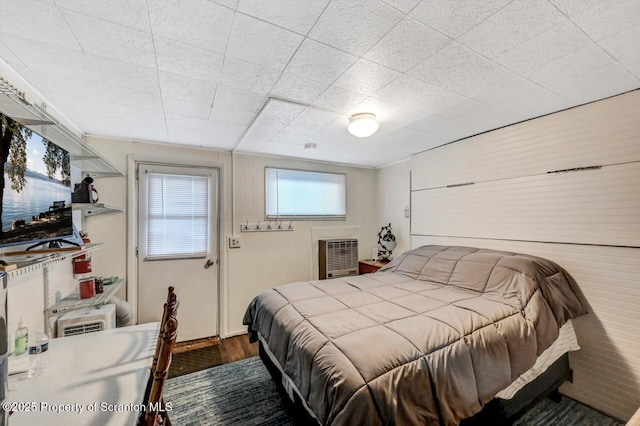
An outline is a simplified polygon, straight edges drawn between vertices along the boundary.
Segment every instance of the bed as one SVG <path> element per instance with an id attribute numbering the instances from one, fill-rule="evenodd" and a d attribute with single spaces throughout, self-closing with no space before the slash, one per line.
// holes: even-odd
<path id="1" fill-rule="evenodd" d="M 551 261 L 529 255 L 466 247 L 424 246 L 404 253 L 374 274 L 319 281 L 292 283 L 263 292 L 250 303 L 244 318 L 252 339 L 260 341 L 263 359 L 280 373 L 284 389 L 310 416 L 322 425 L 456 424 L 479 413 L 497 395 L 533 367 L 537 360 L 558 338 L 561 327 L 571 319 L 586 313 L 576 282 L 567 272 Z M 555 383 L 568 367 L 551 379 Z"/>

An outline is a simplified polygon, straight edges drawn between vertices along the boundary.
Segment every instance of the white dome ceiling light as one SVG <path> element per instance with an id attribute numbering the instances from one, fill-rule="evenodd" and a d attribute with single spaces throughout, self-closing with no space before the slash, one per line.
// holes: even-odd
<path id="1" fill-rule="evenodd" d="M 350 117 L 350 122 L 348 126 L 348 131 L 354 136 L 362 138 L 370 136 L 378 130 L 379 126 L 375 114 L 369 113 L 358 113 Z"/>

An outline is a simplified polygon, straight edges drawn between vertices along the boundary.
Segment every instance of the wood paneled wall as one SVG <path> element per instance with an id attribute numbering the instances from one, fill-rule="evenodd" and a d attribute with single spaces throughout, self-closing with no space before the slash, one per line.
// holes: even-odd
<path id="1" fill-rule="evenodd" d="M 426 151 L 411 159 L 411 247 L 429 244 L 465 245 L 523 252 L 549 258 L 563 266 L 576 278 L 590 306 L 590 314 L 576 320 L 575 326 L 582 349 L 570 357 L 575 376 L 574 384 L 566 384 L 560 389 L 566 394 L 621 419 L 628 420 L 640 405 L 640 90 L 525 122 Z"/>

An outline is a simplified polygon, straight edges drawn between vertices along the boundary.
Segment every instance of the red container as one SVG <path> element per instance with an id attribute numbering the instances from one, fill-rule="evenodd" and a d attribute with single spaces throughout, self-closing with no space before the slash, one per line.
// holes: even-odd
<path id="1" fill-rule="evenodd" d="M 88 278 L 79 281 L 79 294 L 81 299 L 84 299 L 93 297 L 96 295 L 95 288 L 95 278 Z"/>
<path id="2" fill-rule="evenodd" d="M 91 264 L 91 259 L 79 259 L 79 258 L 73 260 L 73 273 L 76 274 L 80 274 L 89 273 L 92 271 Z"/>

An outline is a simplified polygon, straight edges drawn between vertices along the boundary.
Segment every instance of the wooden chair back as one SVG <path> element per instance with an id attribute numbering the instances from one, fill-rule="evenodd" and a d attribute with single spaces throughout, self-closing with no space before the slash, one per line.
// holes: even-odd
<path id="1" fill-rule="evenodd" d="M 176 318 L 179 302 L 174 291 L 174 287 L 169 287 L 168 292 L 167 301 L 164 305 L 163 316 L 160 325 L 160 331 L 158 337 L 149 379 L 143 400 L 146 410 L 141 415 L 139 419 L 139 425 L 151 426 L 154 425 L 171 425 L 162 396 L 163 387 L 167 377 L 171 361 L 172 351 L 176 341 L 178 323 Z"/>

